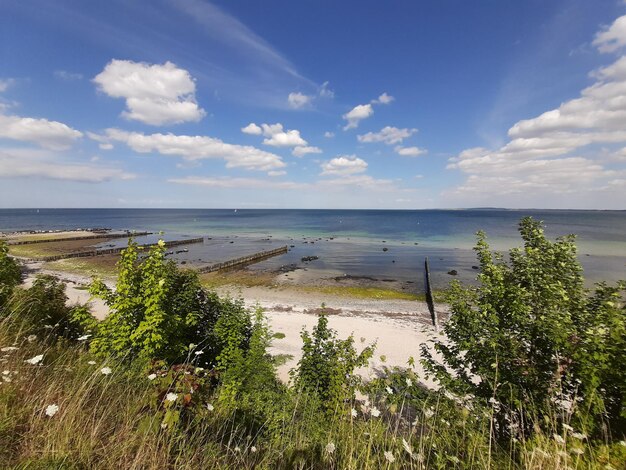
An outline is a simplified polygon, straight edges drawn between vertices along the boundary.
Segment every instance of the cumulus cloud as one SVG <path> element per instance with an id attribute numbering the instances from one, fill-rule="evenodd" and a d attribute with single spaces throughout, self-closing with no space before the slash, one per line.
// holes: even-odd
<path id="1" fill-rule="evenodd" d="M 626 46 L 626 15 L 625 15 L 618 18 L 608 27 L 597 33 L 592 43 L 602 53 L 609 53 L 614 52 L 623 47 Z"/>
<path id="2" fill-rule="evenodd" d="M 352 110 L 342 116 L 343 119 L 347 121 L 346 126 L 342 129 L 347 130 L 354 128 L 357 128 L 360 122 L 361 121 L 371 116 L 374 112 L 373 108 L 371 104 L 367 104 L 363 105 L 359 105 L 355 106 Z"/>
<path id="3" fill-rule="evenodd" d="M 427 150 L 415 146 L 409 147 L 396 146 L 394 149 L 400 156 L 415 157 L 427 154 Z"/>
<path id="4" fill-rule="evenodd" d="M 333 175 L 344 176 L 365 172 L 368 166 L 367 162 L 355 155 L 348 155 L 344 156 L 339 156 L 321 164 L 322 171 L 321 176 Z"/>
<path id="5" fill-rule="evenodd" d="M 323 152 L 320 148 L 313 146 L 298 146 L 293 149 L 292 154 L 297 157 L 301 157 L 307 154 L 318 154 Z"/>
<path id="6" fill-rule="evenodd" d="M 254 123 L 250 123 L 245 127 L 241 128 L 241 132 L 252 135 L 261 135 L 263 132 L 261 128 L 262 127 L 260 127 Z"/>
<path id="7" fill-rule="evenodd" d="M 299 109 L 305 107 L 311 103 L 313 97 L 308 95 L 303 94 L 299 92 L 293 92 L 288 94 L 288 104 L 291 108 L 295 109 Z"/>
<path id="8" fill-rule="evenodd" d="M 417 132 L 417 129 L 399 128 L 388 126 L 386 126 L 378 132 L 369 132 L 363 135 L 358 135 L 357 138 L 360 143 L 371 143 L 382 142 L 388 145 L 392 145 L 401 143 L 405 139 Z"/>
<path id="9" fill-rule="evenodd" d="M 327 138 L 333 138 L 335 135 L 335 133 L 328 131 L 327 130 L 324 134 L 324 137 Z"/>
<path id="10" fill-rule="evenodd" d="M 306 146 L 308 142 L 302 138 L 298 130 L 284 130 L 283 125 L 279 123 L 273 124 L 262 124 L 259 126 L 254 123 L 250 123 L 249 125 L 242 129 L 242 132 L 255 135 L 262 135 L 266 137 L 262 142 L 266 145 L 278 147 L 285 147 Z"/>
<path id="11" fill-rule="evenodd" d="M 54 76 L 59 79 L 61 80 L 68 81 L 74 81 L 81 80 L 83 79 L 83 75 L 79 73 L 74 73 L 63 70 L 57 70 L 55 71 L 54 72 Z"/>
<path id="12" fill-rule="evenodd" d="M 15 83 L 15 80 L 11 78 L 0 78 L 0 93 L 5 91 Z"/>
<path id="13" fill-rule="evenodd" d="M 389 104 L 396 99 L 393 96 L 389 95 L 385 92 L 384 93 L 380 95 L 377 99 L 372 100 L 373 105 L 374 104 Z"/>
<path id="14" fill-rule="evenodd" d="M 606 168 L 602 163 L 600 146 L 606 147 L 609 151 L 626 143 L 626 55 L 591 74 L 595 81 L 592 85 L 582 90 L 580 96 L 534 118 L 517 122 L 508 131 L 510 141 L 498 149 L 474 148 L 465 150 L 449 162 L 448 168 L 457 169 L 468 175 L 467 180 L 457 189 L 448 193 L 465 201 L 473 195 L 479 201 L 494 194 L 514 194 L 521 204 L 528 200 L 531 204 L 544 203 L 559 194 L 581 195 L 595 193 L 605 190 L 618 191 L 626 198 L 626 187 L 611 186 L 606 183 L 615 179 L 616 172 L 625 170 L 616 166 Z M 616 37 L 614 25 L 599 34 L 594 42 L 601 51 L 606 51 L 607 44 L 614 44 L 609 40 Z M 604 202 L 604 206 L 609 203 L 608 198 Z"/>
<path id="15" fill-rule="evenodd" d="M 256 148 L 252 146 L 245 146 L 225 143 L 219 139 L 206 136 L 194 136 L 156 133 L 147 135 L 139 132 L 129 132 L 116 129 L 107 129 L 105 136 L 110 141 L 117 141 L 122 142 L 138 153 L 147 153 L 156 152 L 163 155 L 178 156 L 188 161 L 195 161 L 205 159 L 221 159 L 225 160 L 227 168 L 241 168 L 249 170 L 268 171 L 278 169 L 286 166 L 279 156 Z"/>
<path id="16" fill-rule="evenodd" d="M 64 150 L 70 147 L 78 139 L 82 136 L 81 132 L 74 129 L 61 122 L 25 117 L 0 115 L 0 138 L 4 138 L 9 139 L 34 143 L 42 147 L 54 150 Z"/>
<path id="17" fill-rule="evenodd" d="M 153 64 L 113 59 L 93 80 L 103 92 L 112 97 L 125 99 L 128 110 L 122 113 L 123 117 L 152 125 L 174 124 L 192 121 L 199 121 L 207 113 L 199 107 L 195 100 L 195 83 L 188 71 L 180 68 L 170 62 L 163 64 Z"/>
<path id="18" fill-rule="evenodd" d="M 25 177 L 91 183 L 99 183 L 117 179 L 127 180 L 135 178 L 134 174 L 125 172 L 121 169 L 70 160 L 58 154 L 45 150 L 23 149 L 13 149 L 1 148 L 0 153 L 0 177 L 7 178 Z"/>

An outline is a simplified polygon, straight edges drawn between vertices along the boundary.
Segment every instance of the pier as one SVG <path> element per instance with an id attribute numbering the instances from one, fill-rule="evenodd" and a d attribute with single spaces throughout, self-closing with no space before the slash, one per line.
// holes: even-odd
<path id="1" fill-rule="evenodd" d="M 201 274 L 208 273 L 230 268 L 242 266 L 262 261 L 271 257 L 277 256 L 288 252 L 288 246 L 286 245 L 275 249 L 266 251 L 265 251 L 219 263 L 214 264 L 204 267 L 198 269 L 197 272 Z"/>

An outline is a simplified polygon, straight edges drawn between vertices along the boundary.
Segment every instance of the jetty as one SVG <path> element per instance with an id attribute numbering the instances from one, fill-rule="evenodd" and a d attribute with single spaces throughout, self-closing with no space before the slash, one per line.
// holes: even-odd
<path id="1" fill-rule="evenodd" d="M 36 261 L 54 261 L 62 259 L 92 257 L 120 253 L 128 247 L 126 246 L 122 247 L 110 248 L 75 252 L 31 258 Z M 164 242 L 166 247 L 171 247 L 199 243 L 204 243 L 204 237 L 199 237 L 197 238 L 193 238 L 178 240 Z M 150 244 L 138 245 L 138 249 L 146 249 L 157 245 L 159 243 L 154 243 Z"/>
<path id="2" fill-rule="evenodd" d="M 208 273 L 231 268 L 243 266 L 258 262 L 276 256 L 287 253 L 289 249 L 287 245 L 274 249 L 260 252 L 250 255 L 241 257 L 223 262 L 217 263 L 197 269 L 197 272 L 201 274 Z"/>
<path id="3" fill-rule="evenodd" d="M 53 238 L 32 239 L 24 240 L 9 240 L 7 244 L 13 246 L 46 243 L 59 242 L 101 239 L 109 239 L 126 238 L 150 235 L 153 233 L 144 231 L 145 232 L 128 232 L 122 233 L 102 234 L 100 233 L 92 235 L 86 235 L 69 237 Z"/>

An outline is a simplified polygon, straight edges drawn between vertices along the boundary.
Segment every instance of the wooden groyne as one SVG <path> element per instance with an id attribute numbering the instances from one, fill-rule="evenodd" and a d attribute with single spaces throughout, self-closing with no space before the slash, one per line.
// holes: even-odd
<path id="1" fill-rule="evenodd" d="M 120 253 L 128 247 L 125 246 L 123 247 L 111 248 L 77 252 L 55 255 L 30 258 L 37 261 L 54 261 L 62 259 L 89 257 Z M 203 236 L 198 238 L 194 238 L 165 242 L 165 247 L 171 247 L 190 244 L 201 243 L 205 240 Z M 157 245 L 158 243 L 141 245 L 137 248 L 146 249 Z"/>
<path id="2" fill-rule="evenodd" d="M 151 235 L 153 232 L 130 232 L 126 233 L 101 234 L 56 238 L 50 238 L 27 240 L 17 240 L 9 241 L 8 245 L 14 246 L 21 245 L 56 242 L 75 241 L 81 240 L 102 239 L 131 238 L 131 237 Z"/>
<path id="3" fill-rule="evenodd" d="M 280 255 L 288 252 L 288 246 L 287 245 L 271 250 L 260 252 L 255 254 L 242 257 L 223 262 L 200 268 L 196 271 L 199 273 L 208 273 L 230 268 L 255 263 L 271 257 Z"/>
<path id="4" fill-rule="evenodd" d="M 426 301 L 431 317 L 433 325 L 436 330 L 438 327 L 438 322 L 437 315 L 435 310 L 434 301 L 430 279 L 429 264 L 427 256 L 425 259 L 425 285 Z"/>

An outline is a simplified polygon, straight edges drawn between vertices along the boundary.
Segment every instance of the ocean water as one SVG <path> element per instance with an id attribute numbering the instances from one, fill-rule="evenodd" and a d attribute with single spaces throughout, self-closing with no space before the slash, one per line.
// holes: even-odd
<path id="1" fill-rule="evenodd" d="M 492 249 L 502 251 L 521 244 L 517 228 L 521 217 L 531 216 L 544 222 L 547 235 L 552 238 L 568 234 L 576 234 L 580 257 L 588 282 L 609 281 L 626 278 L 626 211 L 505 210 L 493 209 L 467 210 L 419 210 L 403 211 L 367 210 L 312 210 L 90 209 L 0 209 L 0 231 L 92 228 L 96 227 L 162 232 L 165 239 L 206 236 L 204 244 L 188 245 L 188 252 L 172 255 L 189 265 L 200 266 L 241 256 L 287 244 L 292 247 L 289 253 L 255 265 L 250 269 L 273 269 L 292 264 L 329 277 L 350 276 L 366 276 L 381 280 L 396 280 L 416 286 L 408 290 L 420 290 L 423 282 L 424 257 L 429 256 L 434 284 L 442 288 L 453 277 L 446 273 L 454 269 L 461 280 L 470 281 L 476 276 L 473 248 L 477 230 L 485 231 Z M 309 263 L 301 263 L 301 257 L 315 255 L 320 259 Z M 154 235 L 137 241 L 154 241 L 159 235 Z M 126 240 L 116 240 L 107 244 L 124 244 Z"/>

